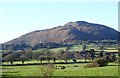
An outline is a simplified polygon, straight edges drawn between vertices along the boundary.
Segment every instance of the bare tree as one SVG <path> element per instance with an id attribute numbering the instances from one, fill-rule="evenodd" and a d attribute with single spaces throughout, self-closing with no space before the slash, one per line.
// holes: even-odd
<path id="1" fill-rule="evenodd" d="M 32 49 L 31 48 L 27 48 L 23 50 L 23 51 L 25 55 L 26 56 L 30 59 L 32 59 Z"/>
<path id="2" fill-rule="evenodd" d="M 75 52 L 74 54 L 74 58 L 77 59 L 82 59 L 82 54 L 81 56 L 80 52 Z"/>
<path id="3" fill-rule="evenodd" d="M 17 59 L 19 56 L 20 55 L 16 53 L 13 53 L 9 54 L 4 57 L 3 58 L 4 61 L 12 63 L 10 64 L 13 65 L 13 61 Z"/>
<path id="4" fill-rule="evenodd" d="M 83 45 L 83 46 L 82 50 L 85 51 L 86 47 L 86 45 Z"/>
<path id="5" fill-rule="evenodd" d="M 70 60 L 71 58 L 71 53 L 66 51 L 66 52 L 63 53 L 63 55 L 62 59 L 65 60 L 66 64 L 69 58 Z"/>
<path id="6" fill-rule="evenodd" d="M 92 62 L 95 57 L 95 53 L 94 49 L 90 49 L 90 56 L 92 60 Z"/>
<path id="7" fill-rule="evenodd" d="M 24 54 L 23 53 L 20 57 L 20 59 L 22 62 L 22 64 L 24 64 L 24 60 L 25 61 L 29 58 Z"/>
<path id="8" fill-rule="evenodd" d="M 65 50 L 62 49 L 58 50 L 55 54 L 56 59 L 62 60 L 64 52 L 64 51 Z"/>

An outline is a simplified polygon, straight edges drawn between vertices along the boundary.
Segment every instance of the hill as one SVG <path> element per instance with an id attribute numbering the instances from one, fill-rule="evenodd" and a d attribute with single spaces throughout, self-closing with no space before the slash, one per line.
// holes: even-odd
<path id="1" fill-rule="evenodd" d="M 118 31 L 116 31 L 116 30 L 104 25 L 91 23 L 84 21 L 78 21 L 74 22 L 69 22 L 62 26 L 55 27 L 50 29 L 40 30 L 33 31 L 24 35 L 20 36 L 20 37 L 13 40 L 7 42 L 3 44 L 6 45 L 11 45 L 20 44 L 18 45 L 24 44 L 33 45 L 41 43 L 49 43 L 53 42 L 58 43 L 64 42 L 62 43 L 74 43 L 87 40 L 106 40 L 104 39 L 111 40 L 117 40 L 118 38 Z"/>

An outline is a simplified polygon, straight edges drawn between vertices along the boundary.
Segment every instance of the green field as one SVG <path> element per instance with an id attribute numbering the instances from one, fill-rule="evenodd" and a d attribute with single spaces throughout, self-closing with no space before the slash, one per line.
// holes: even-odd
<path id="1" fill-rule="evenodd" d="M 105 47 L 104 51 L 109 52 L 118 52 L 117 46 L 110 45 L 112 46 L 105 46 L 104 49 Z M 70 48 L 68 51 L 81 51 L 83 47 L 83 45 L 75 45 L 71 47 Z M 99 46 L 91 45 L 86 45 L 86 50 L 94 49 L 96 51 L 100 51 L 99 47 L 100 48 Z M 65 50 L 67 48 L 65 47 L 60 47 L 62 48 L 58 48 L 48 49 L 52 52 L 58 52 L 58 50 L 62 50 L 60 49 Z M 34 50 L 34 52 L 38 52 L 44 49 L 37 49 L 39 50 Z"/>
<path id="2" fill-rule="evenodd" d="M 53 75 L 54 76 L 118 76 L 118 65 L 114 63 L 109 63 L 109 65 L 104 67 L 92 68 L 85 68 L 83 67 L 87 64 L 86 63 L 82 64 L 84 63 L 81 63 L 77 64 L 56 64 L 54 65 L 57 69 L 54 70 Z M 2 72 L 3 76 L 42 76 L 41 71 L 41 65 L 29 65 L 27 66 L 2 66 Z M 67 68 L 63 69 L 60 69 L 59 66 L 64 66 Z"/>
<path id="3" fill-rule="evenodd" d="M 40 63 L 40 61 L 36 60 L 28 60 L 30 61 L 25 61 L 24 64 L 26 65 L 36 63 Z M 14 63 L 14 65 L 18 64 L 22 64 L 22 62 L 20 61 L 14 61 L 13 65 Z M 65 63 L 65 61 L 63 60 L 56 60 L 56 63 L 61 63 L 59 62 Z M 11 63 L 9 62 L 4 62 L 1 64 L 6 65 L 11 65 Z M 84 64 L 85 60 L 84 59 L 80 59 L 76 61 L 79 62 L 83 62 Z M 45 60 L 41 63 L 47 63 L 49 62 Z M 68 60 L 68 62 L 73 62 L 72 58 L 71 60 Z M 54 63 L 54 61 L 52 60 L 50 60 L 50 63 Z M 88 58 L 86 61 L 89 62 Z"/>
<path id="4" fill-rule="evenodd" d="M 67 64 L 54 64 L 54 66 L 55 68 L 52 76 L 116 76 L 120 75 L 118 73 L 118 64 L 116 63 L 109 63 L 108 66 L 93 68 L 85 68 L 83 67 L 89 63 L 84 63 L 85 60 L 83 59 L 79 60 L 76 61 L 78 62 L 83 62 L 81 63 L 77 63 L 73 64 L 75 63 Z M 31 60 L 29 61 L 25 61 L 24 65 L 23 66 L 21 61 L 14 61 L 14 63 L 12 63 L 16 66 L 10 66 L 10 64 L 10 62 L 3 62 L 3 65 L 5 65 L 0 68 L 2 68 L 2 75 L 5 76 L 10 76 L 8 77 L 13 76 L 11 77 L 16 76 L 43 76 L 43 74 L 41 74 L 41 65 L 28 65 L 32 63 L 34 64 L 35 63 L 40 63 L 39 61 L 35 60 Z M 76 51 L 81 51 L 82 49 L 82 45 L 75 45 L 71 47 L 70 47 L 69 51 L 73 52 Z M 107 52 L 118 52 L 117 47 L 111 46 L 107 47 L 106 46 L 104 51 Z M 87 45 L 86 50 L 93 49 L 96 51 L 100 51 L 98 46 L 91 45 Z M 58 48 L 48 49 L 52 52 L 57 52 L 62 49 L 64 50 L 67 48 L 65 47 L 60 47 L 62 48 Z M 56 60 L 56 63 L 65 62 L 64 60 Z M 32 51 L 35 52 L 40 52 L 41 50 L 45 50 L 43 49 L 39 49 L 37 50 Z M 65 66 L 65 69 L 61 69 L 60 66 Z M 68 62 L 73 62 L 72 60 L 68 60 Z M 20 65 L 18 66 L 15 65 L 17 64 L 21 64 L 21 67 Z M 44 64 L 47 61 L 43 61 Z M 49 61 L 52 63 L 53 63 L 53 61 Z M 9 65 L 9 66 L 4 66 L 7 65 Z M 86 61 L 89 62 L 89 60 Z"/>

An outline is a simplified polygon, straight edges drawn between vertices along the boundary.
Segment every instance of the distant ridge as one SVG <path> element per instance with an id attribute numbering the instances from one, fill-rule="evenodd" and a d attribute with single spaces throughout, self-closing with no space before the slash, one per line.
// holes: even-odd
<path id="1" fill-rule="evenodd" d="M 57 43 L 62 42 L 69 43 L 78 42 L 82 40 L 106 40 L 104 39 L 111 40 L 117 40 L 118 38 L 118 31 L 115 30 L 115 29 L 108 27 L 104 25 L 97 24 L 91 23 L 84 21 L 77 21 L 75 22 L 69 22 L 62 26 L 55 27 L 50 29 L 41 30 L 37 30 L 23 35 L 18 38 L 12 40 L 5 43 L 3 44 L 6 45 L 19 44 L 23 44 L 23 43 L 31 45 L 35 45 L 36 44 L 45 42 L 47 43 L 51 42 L 55 42 Z"/>

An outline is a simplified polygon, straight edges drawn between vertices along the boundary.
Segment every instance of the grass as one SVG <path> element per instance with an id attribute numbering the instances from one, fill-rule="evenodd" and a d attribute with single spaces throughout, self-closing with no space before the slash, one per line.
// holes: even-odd
<path id="1" fill-rule="evenodd" d="M 25 61 L 24 64 L 31 64 L 36 63 L 40 63 L 40 61 L 36 60 L 28 60 L 30 61 Z M 22 62 L 20 61 L 14 61 L 13 63 L 14 65 L 18 64 L 22 64 Z M 11 65 L 11 63 L 9 62 L 2 62 L 3 65 Z M 81 59 L 77 60 L 77 62 L 85 62 L 85 60 L 84 59 Z M 64 60 L 56 60 L 56 63 L 65 62 Z M 45 60 L 43 61 L 42 62 L 42 63 L 46 63 L 49 62 Z M 69 60 L 67 61 L 69 62 L 73 62 L 73 60 L 71 59 Z M 50 60 L 50 63 L 54 63 L 54 61 L 52 60 Z M 87 60 L 88 62 L 90 61 L 88 60 Z"/>
<path id="2" fill-rule="evenodd" d="M 49 50 L 52 52 L 57 52 L 62 49 L 63 50 L 65 51 L 66 48 L 64 47 L 60 47 L 62 48 L 54 48 Z"/>
<path id="3" fill-rule="evenodd" d="M 25 61 L 24 64 L 33 63 L 38 63 L 38 61 L 36 60 L 31 60 L 29 61 Z M 22 64 L 22 62 L 20 61 L 14 61 L 13 64 Z M 10 65 L 12 63 L 8 62 L 2 62 L 3 65 Z"/>
<path id="4" fill-rule="evenodd" d="M 84 64 L 82 63 L 78 64 L 55 64 L 55 67 L 57 67 L 57 70 L 56 68 L 53 74 L 55 76 L 118 76 L 118 68 L 117 64 L 113 63 L 110 63 L 108 66 L 95 68 L 85 68 L 83 67 L 87 64 L 85 62 Z M 40 67 L 42 66 L 39 65 L 30 65 L 26 66 L 3 66 L 2 69 L 3 75 L 10 76 L 41 76 L 41 71 Z M 67 68 L 63 69 L 60 69 L 59 66 L 64 66 Z"/>
<path id="5" fill-rule="evenodd" d="M 106 67 L 92 68 L 85 68 L 83 67 L 87 64 L 82 64 L 78 65 L 80 64 L 76 64 L 74 65 L 70 65 L 70 67 L 68 67 L 64 70 L 58 71 L 54 74 L 57 76 L 63 75 L 64 76 L 117 76 L 118 74 L 117 67 L 113 66 L 109 67 L 111 66 Z M 74 67 L 76 65 L 79 67 Z"/>
<path id="6" fill-rule="evenodd" d="M 55 64 L 55 68 L 56 67 L 58 68 L 54 71 L 53 75 L 56 76 L 118 76 L 118 68 L 117 64 L 113 63 L 109 63 L 109 65 L 104 67 L 92 68 L 84 68 L 84 66 L 88 63 L 78 63 L 80 64 L 76 63 L 78 64 Z M 39 65 L 29 65 L 25 66 L 4 66 L 0 67 L 0 70 L 2 67 L 2 75 L 7 76 L 41 76 L 41 66 Z M 82 50 L 82 45 L 74 45 L 72 48 L 71 46 L 69 51 L 78 51 Z M 108 49 L 104 51 L 111 52 L 117 52 L 117 50 L 113 47 L 105 47 Z M 93 49 L 98 50 L 99 47 L 91 45 L 87 45 L 87 50 L 92 49 L 90 48 L 95 48 Z M 61 47 L 63 48 L 58 48 L 50 49 L 51 52 L 56 52 L 61 49 L 65 50 L 65 47 Z M 38 63 L 38 61 L 36 60 L 32 60 L 30 61 L 25 61 L 25 64 L 32 63 Z M 22 62 L 21 61 L 18 61 L 14 62 L 14 64 L 22 64 Z M 67 67 L 63 70 L 62 68 L 61 70 L 59 66 L 64 66 Z M 44 49 L 37 49 L 39 50 L 34 50 L 34 52 L 38 52 Z M 58 60 L 55 62 L 64 62 L 64 60 Z M 2 64 L 10 64 L 9 62 L 5 62 Z M 78 61 L 82 62 L 85 60 L 80 60 Z M 70 62 L 73 60 L 68 60 L 68 62 Z M 44 62 L 46 62 L 45 60 Z"/>
<path id="7" fill-rule="evenodd" d="M 83 45 L 75 45 L 71 47 L 70 47 L 69 51 L 81 51 L 83 47 Z M 107 48 L 103 51 L 110 52 L 118 52 L 118 51 L 115 47 L 111 46 L 107 46 L 104 48 Z M 101 47 L 97 46 L 91 45 L 86 45 L 86 50 L 94 49 L 96 51 L 100 51 L 99 48 Z M 62 48 L 57 48 L 49 49 L 49 51 L 53 52 L 57 52 L 62 49 L 63 50 L 65 51 L 66 47 L 60 47 Z M 44 49 L 39 49 L 37 50 L 32 51 L 35 52 L 39 52 Z"/>

